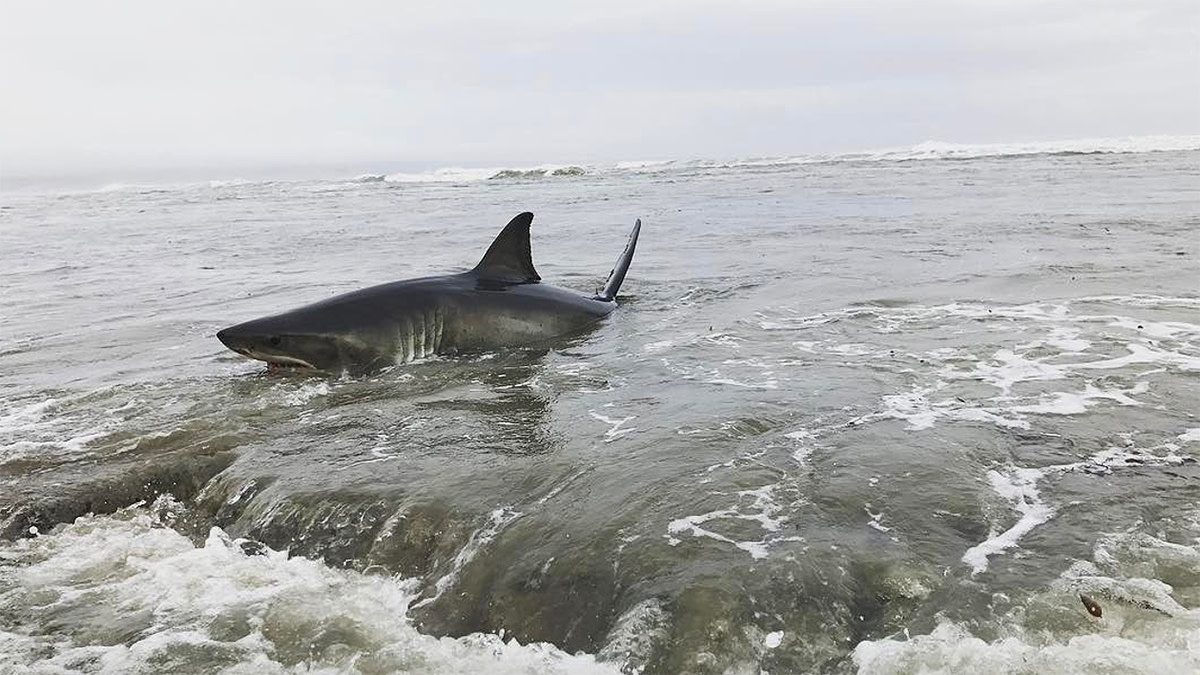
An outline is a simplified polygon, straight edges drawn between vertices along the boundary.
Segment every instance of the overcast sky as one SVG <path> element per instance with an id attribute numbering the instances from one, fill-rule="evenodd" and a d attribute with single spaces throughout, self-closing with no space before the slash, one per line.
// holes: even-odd
<path id="1" fill-rule="evenodd" d="M 1200 133 L 1200 3 L 1195 0 L 901 1 L 796 0 L 775 2 L 612 0 L 585 2 L 249 2 L 245 1 L 13 2 L 0 5 L 0 158 L 0 172 L 60 166 L 178 166 L 228 163 L 417 162 L 433 165 L 569 162 L 774 155 L 908 145 L 924 141 L 999 142 L 1109 136 Z"/>

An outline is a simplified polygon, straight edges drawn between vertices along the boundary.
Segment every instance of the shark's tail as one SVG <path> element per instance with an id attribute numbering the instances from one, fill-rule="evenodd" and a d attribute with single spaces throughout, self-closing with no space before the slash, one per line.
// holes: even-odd
<path id="1" fill-rule="evenodd" d="M 633 227 L 626 246 L 614 266 L 603 289 L 596 295 L 596 299 L 603 301 L 614 301 L 618 291 L 625 277 L 633 257 L 641 227 L 641 222 L 639 218 Z"/>

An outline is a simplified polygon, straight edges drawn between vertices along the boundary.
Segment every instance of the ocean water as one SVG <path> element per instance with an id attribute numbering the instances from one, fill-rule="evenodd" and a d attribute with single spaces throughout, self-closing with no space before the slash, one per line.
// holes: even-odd
<path id="1" fill-rule="evenodd" d="M 224 181 L 61 190 L 27 186 L 0 194 L 0 673 L 1200 673 L 1200 140 L 1158 139 L 1015 146 L 943 146 L 821 157 L 440 171 L 292 181 Z M 545 281 L 591 293 L 601 285 L 635 217 L 645 224 L 619 309 L 589 335 L 529 350 L 438 358 L 360 378 L 277 375 L 224 349 L 213 336 L 220 327 L 366 285 L 471 267 L 509 217 L 532 210 L 534 260 Z"/>

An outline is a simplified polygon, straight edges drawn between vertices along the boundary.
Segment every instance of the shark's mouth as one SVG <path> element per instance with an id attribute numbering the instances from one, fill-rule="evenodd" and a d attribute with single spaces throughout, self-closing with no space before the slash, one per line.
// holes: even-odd
<path id="1" fill-rule="evenodd" d="M 284 373 L 313 370 L 317 370 L 310 365 L 291 362 L 266 361 L 266 371 L 269 373 Z"/>
<path id="2" fill-rule="evenodd" d="M 316 366 L 302 359 L 288 356 L 278 355 L 268 355 L 255 352 L 248 352 L 243 354 L 254 359 L 266 362 L 267 372 L 272 373 L 293 372 L 310 370 L 315 371 L 319 370 Z"/>

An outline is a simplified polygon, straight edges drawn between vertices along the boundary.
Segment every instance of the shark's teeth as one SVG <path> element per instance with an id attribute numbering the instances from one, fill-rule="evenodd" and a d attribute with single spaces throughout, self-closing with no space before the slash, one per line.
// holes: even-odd
<path id="1" fill-rule="evenodd" d="M 267 362 L 268 369 L 275 368 L 285 368 L 294 367 L 316 369 L 316 367 L 310 363 L 301 359 L 293 357 L 280 355 L 270 355 L 249 351 L 245 355 L 254 359 Z"/>

